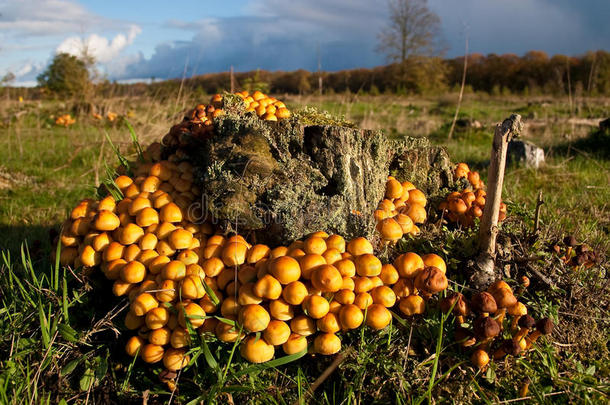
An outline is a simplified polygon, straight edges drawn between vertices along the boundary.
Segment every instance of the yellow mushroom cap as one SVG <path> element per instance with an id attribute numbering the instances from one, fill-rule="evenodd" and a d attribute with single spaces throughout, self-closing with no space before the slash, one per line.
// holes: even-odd
<path id="1" fill-rule="evenodd" d="M 267 274 L 257 281 L 254 286 L 253 290 L 254 294 L 259 297 L 264 298 L 270 300 L 276 300 L 281 296 L 282 292 L 282 288 L 280 282 L 271 275 Z"/>
<path id="2" fill-rule="evenodd" d="M 270 316 L 268 312 L 261 306 L 257 304 L 251 304 L 245 306 L 241 308 L 239 315 L 239 321 L 245 328 L 247 330 L 251 332 L 257 332 L 262 331 L 267 328 L 270 321 Z"/>
<path id="3" fill-rule="evenodd" d="M 399 256 L 398 256 L 394 262 L 394 265 L 401 277 L 412 278 L 416 276 L 418 272 L 424 269 L 425 265 L 421 257 L 415 253 L 411 252 L 408 252 Z"/>
<path id="4" fill-rule="evenodd" d="M 147 344 L 141 348 L 140 353 L 141 358 L 147 363 L 155 363 L 162 360 L 164 353 L 164 348 L 160 346 L 151 344 Z"/>
<path id="5" fill-rule="evenodd" d="M 376 304 L 372 304 L 367 308 L 366 319 L 366 324 L 370 327 L 377 330 L 382 329 L 386 327 L 390 324 L 392 317 L 390 312 L 384 305 Z"/>
<path id="6" fill-rule="evenodd" d="M 170 312 L 164 307 L 160 306 L 152 309 L 146 313 L 145 322 L 147 327 L 152 330 L 161 328 L 166 325 L 169 320 Z"/>
<path id="7" fill-rule="evenodd" d="M 302 282 L 298 281 L 294 281 L 285 286 L 282 292 L 282 296 L 284 300 L 288 303 L 292 305 L 298 305 L 302 304 L 308 293 L 307 287 Z"/>
<path id="8" fill-rule="evenodd" d="M 269 301 L 269 311 L 271 316 L 275 319 L 287 321 L 293 318 L 294 314 L 293 307 L 281 298 L 279 299 Z"/>
<path id="9" fill-rule="evenodd" d="M 404 298 L 399 301 L 399 307 L 401 311 L 404 315 L 410 316 L 418 314 L 423 314 L 425 311 L 425 302 L 421 296 L 415 295 L 410 295 Z"/>
<path id="10" fill-rule="evenodd" d="M 314 352 L 324 355 L 331 355 L 336 353 L 341 350 L 341 342 L 339 338 L 335 334 L 331 333 L 319 333 L 314 340 Z"/>
<path id="11" fill-rule="evenodd" d="M 323 317 L 317 320 L 316 324 L 319 330 L 323 332 L 330 333 L 335 333 L 341 330 L 341 327 L 340 323 L 339 318 L 335 313 L 329 312 Z"/>
<path id="12" fill-rule="evenodd" d="M 128 283 L 138 283 L 144 280 L 146 273 L 146 269 L 144 265 L 138 261 L 130 261 L 123 266 L 120 270 L 120 278 L 124 281 Z"/>
<path id="13" fill-rule="evenodd" d="M 186 328 L 187 318 L 191 324 L 193 328 L 197 328 L 204 324 L 206 314 L 202 307 L 197 304 L 191 302 L 182 307 L 182 310 L 179 310 L 178 318 L 178 322 L 182 327 Z"/>
<path id="14" fill-rule="evenodd" d="M 340 272 L 332 265 L 323 265 L 316 268 L 313 272 L 311 276 L 311 281 L 314 287 L 319 290 L 323 292 L 335 292 L 340 290 L 343 284 L 343 279 Z"/>
<path id="15" fill-rule="evenodd" d="M 380 275 L 382 266 L 381 261 L 375 256 L 371 254 L 364 254 L 359 256 L 355 260 L 355 265 L 357 274 L 361 276 L 368 276 L 366 277 L 376 276 Z"/>
<path id="16" fill-rule="evenodd" d="M 116 229 L 120 226 L 120 221 L 117 215 L 110 211 L 106 210 L 100 210 L 95 216 L 93 220 L 93 225 L 96 230 L 101 231 L 112 231 Z"/>
<path id="17" fill-rule="evenodd" d="M 238 266 L 246 262 L 246 255 L 248 250 L 248 246 L 242 243 L 236 242 L 230 242 L 225 245 L 223 249 L 221 254 L 222 260 L 226 266 L 231 267 Z"/>
<path id="18" fill-rule="evenodd" d="M 396 296 L 394 292 L 390 287 L 384 285 L 380 286 L 374 288 L 371 292 L 372 299 L 374 304 L 380 304 L 388 308 L 393 307 L 396 301 Z"/>
<path id="19" fill-rule="evenodd" d="M 357 306 L 353 304 L 349 304 L 342 306 L 339 312 L 339 316 L 340 322 L 342 327 L 348 329 L 353 329 L 357 328 L 362 324 L 364 317 L 361 309 Z"/>
<path id="20" fill-rule="evenodd" d="M 182 212 L 176 203 L 171 202 L 162 207 L 160 214 L 160 218 L 161 222 L 169 222 L 174 223 L 181 222 L 183 218 Z"/>
<path id="21" fill-rule="evenodd" d="M 159 304 L 155 297 L 149 293 L 142 293 L 135 298 L 131 304 L 131 309 L 135 315 L 139 316 L 143 316 L 149 311 L 159 306 Z"/>
<path id="22" fill-rule="evenodd" d="M 307 316 L 303 315 L 298 316 L 293 318 L 290 323 L 291 330 L 295 333 L 304 336 L 308 336 L 316 332 L 316 326 L 314 320 Z"/>
<path id="23" fill-rule="evenodd" d="M 263 339 L 259 339 L 255 336 L 248 336 L 242 343 L 240 347 L 240 352 L 243 357 L 250 362 L 255 363 L 261 363 L 266 362 L 272 359 L 275 353 L 274 346 L 269 344 Z"/>
<path id="24" fill-rule="evenodd" d="M 127 342 L 125 348 L 126 353 L 130 356 L 135 357 L 146 343 L 146 341 L 142 338 L 138 336 L 132 336 Z"/>
<path id="25" fill-rule="evenodd" d="M 288 256 L 282 256 L 271 260 L 268 264 L 268 269 L 269 273 L 273 276 L 282 284 L 288 284 L 293 282 L 299 280 L 301 275 L 301 271 L 298 260 Z"/>
<path id="26" fill-rule="evenodd" d="M 291 332 L 289 325 L 285 322 L 278 320 L 271 320 L 266 328 L 263 333 L 263 337 L 268 344 L 276 346 L 284 344 L 290 338 Z"/>
<path id="27" fill-rule="evenodd" d="M 307 339 L 306 337 L 296 333 L 292 333 L 289 338 L 282 346 L 282 348 L 287 355 L 298 353 L 303 351 L 307 349 Z"/>
<path id="28" fill-rule="evenodd" d="M 401 183 L 397 181 L 398 180 L 391 178 L 393 179 L 389 179 L 386 183 L 386 186 L 385 197 L 389 199 L 393 199 L 400 198 L 403 192 Z"/>
<path id="29" fill-rule="evenodd" d="M 435 267 L 439 269 L 444 273 L 446 273 L 446 264 L 444 260 L 438 255 L 433 253 L 430 253 L 423 256 L 422 257 L 423 262 L 425 266 L 430 266 Z"/>
<path id="30" fill-rule="evenodd" d="M 386 218 L 381 220 L 377 226 L 377 230 L 380 232 L 381 236 L 384 240 L 391 241 L 395 241 L 400 239 L 403 235 L 403 231 L 401 226 L 392 218 Z"/>
<path id="31" fill-rule="evenodd" d="M 302 279 L 303 278 L 307 280 L 311 279 L 312 272 L 318 267 L 327 264 L 323 256 L 318 254 L 307 254 L 298 259 L 301 270 Z"/>
<path id="32" fill-rule="evenodd" d="M 303 308 L 308 316 L 314 319 L 318 319 L 323 317 L 328 313 L 330 308 L 328 301 L 324 297 L 316 295 L 309 295 L 303 302 Z"/>
<path id="33" fill-rule="evenodd" d="M 362 237 L 358 237 L 353 239 L 349 242 L 347 247 L 347 251 L 354 256 L 359 256 L 365 254 L 373 254 L 373 247 L 371 243 L 366 239 Z"/>
<path id="34" fill-rule="evenodd" d="M 193 235 L 188 230 L 178 228 L 173 231 L 169 234 L 168 240 L 171 247 L 176 250 L 187 249 L 191 246 Z"/>
<path id="35" fill-rule="evenodd" d="M 190 358 L 186 353 L 184 349 L 169 348 L 165 353 L 163 357 L 163 364 L 168 370 L 173 371 L 177 371 L 181 369 L 187 365 L 190 359 Z"/>

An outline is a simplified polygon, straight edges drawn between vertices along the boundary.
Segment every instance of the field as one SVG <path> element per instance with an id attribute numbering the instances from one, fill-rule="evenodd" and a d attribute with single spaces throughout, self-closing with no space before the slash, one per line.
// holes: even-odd
<path id="1" fill-rule="evenodd" d="M 67 128 L 54 125 L 54 117 L 72 111 L 73 104 L 53 101 L 0 101 L 0 241 L 3 256 L 0 265 L 1 318 L 0 403 L 85 402 L 188 402 L 197 398 L 225 403 L 253 401 L 263 403 L 322 403 L 327 404 L 453 402 L 493 403 L 528 401 L 539 403 L 598 403 L 610 400 L 610 297 L 607 260 L 590 268 L 565 266 L 552 251 L 552 247 L 570 234 L 607 258 L 610 252 L 610 137 L 596 134 L 598 120 L 610 116 L 610 98 L 494 97 L 476 94 L 466 94 L 459 117 L 481 123 L 457 128 L 450 140 L 447 135 L 455 110 L 457 94 L 423 98 L 349 95 L 282 97 L 293 110 L 308 105 L 340 115 L 362 127 L 385 130 L 389 137 L 427 136 L 436 144 L 445 146 L 454 162 L 466 162 L 485 177 L 494 125 L 515 111 L 523 116 L 527 124 L 523 137 L 544 148 L 547 162 L 539 170 L 517 167 L 507 169 L 503 197 L 509 208 L 509 219 L 503 226 L 503 233 L 512 236 L 513 248 L 523 260 L 522 273 L 531 276 L 532 284 L 521 299 L 539 314 L 552 317 L 558 324 L 552 339 L 542 342 L 528 357 L 498 362 L 481 375 L 470 368 L 467 354 L 451 341 L 452 329 L 436 308 L 417 322 L 396 323 L 381 335 L 359 330 L 346 335 L 350 346 L 337 370 L 312 395 L 307 391 L 333 360 L 305 358 L 276 368 L 252 369 L 240 360 L 230 359 L 230 346 L 212 350 L 220 366 L 216 371 L 200 359 L 196 372 L 186 371 L 176 393 L 158 381 L 154 373 L 132 362 L 123 352 L 124 342 L 110 320 L 125 303 L 111 299 L 79 275 L 51 264 L 49 229 L 59 229 L 69 209 L 83 198 L 93 196 L 97 185 L 106 177 L 106 168 L 116 166 L 116 158 L 106 134 L 126 157 L 135 154 L 127 126 L 119 119 L 113 122 L 95 120 L 87 113 L 76 114 L 76 124 Z M 160 139 L 188 108 L 198 102 L 187 95 L 174 100 L 116 98 L 92 101 L 97 110 L 123 115 L 133 126 L 141 144 Z M 449 259 L 452 278 L 461 283 L 460 273 L 472 244 L 472 235 L 449 231 L 426 242 L 412 240 L 406 245 L 443 253 Z M 543 196 L 539 237 L 531 237 L 538 193 Z M 527 382 L 530 391 L 522 396 L 519 391 Z"/>

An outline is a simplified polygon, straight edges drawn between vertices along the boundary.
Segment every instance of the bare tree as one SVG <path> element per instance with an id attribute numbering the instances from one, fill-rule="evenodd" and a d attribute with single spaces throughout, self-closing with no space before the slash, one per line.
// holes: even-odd
<path id="1" fill-rule="evenodd" d="M 388 4 L 390 15 L 389 25 L 380 32 L 379 39 L 378 51 L 385 53 L 390 61 L 397 62 L 404 62 L 411 56 L 434 54 L 434 46 L 440 30 L 440 18 L 428 8 L 427 0 L 389 0 Z"/>

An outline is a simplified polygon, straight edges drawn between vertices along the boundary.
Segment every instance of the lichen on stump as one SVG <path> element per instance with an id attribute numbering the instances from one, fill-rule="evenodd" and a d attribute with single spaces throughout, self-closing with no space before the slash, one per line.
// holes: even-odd
<path id="1" fill-rule="evenodd" d="M 386 180 L 391 167 L 400 173 L 401 178 L 424 184 L 427 192 L 449 186 L 451 168 L 444 150 L 430 146 L 426 139 L 407 138 L 400 142 L 390 141 L 382 132 L 354 128 L 339 121 L 334 125 L 318 124 L 296 114 L 292 118 L 273 122 L 264 121 L 237 108 L 225 108 L 228 112 L 215 120 L 214 131 L 203 137 L 194 137 L 188 148 L 183 149 L 196 169 L 197 179 L 204 195 L 205 207 L 213 219 L 225 230 L 249 234 L 258 241 L 274 244 L 299 238 L 320 229 L 341 234 L 348 238 L 374 235 L 374 220 L 372 213 L 384 194 Z M 189 128 L 185 122 L 180 128 Z"/>

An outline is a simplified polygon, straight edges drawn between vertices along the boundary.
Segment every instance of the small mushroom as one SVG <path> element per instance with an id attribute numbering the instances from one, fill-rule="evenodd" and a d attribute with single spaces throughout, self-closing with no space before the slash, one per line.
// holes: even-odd
<path id="1" fill-rule="evenodd" d="M 524 315 L 519 318 L 518 325 L 520 329 L 515 335 L 513 339 L 516 342 L 518 342 L 529 333 L 529 332 L 535 325 L 535 320 L 529 315 Z"/>
<path id="2" fill-rule="evenodd" d="M 500 327 L 497 321 L 491 317 L 485 316 L 481 316 L 476 318 L 473 325 L 473 330 L 476 337 L 480 340 L 488 340 L 497 336 L 500 332 Z"/>
<path id="3" fill-rule="evenodd" d="M 543 318 L 536 323 L 536 329 L 527 339 L 527 344 L 526 348 L 529 349 L 534 342 L 542 335 L 547 335 L 551 334 L 554 327 L 554 323 L 548 318 Z"/>
<path id="4" fill-rule="evenodd" d="M 469 347 L 474 345 L 477 341 L 471 331 L 461 326 L 458 326 L 455 331 L 454 336 L 455 341 L 463 347 Z"/>
<path id="5" fill-rule="evenodd" d="M 498 360 L 508 355 L 516 356 L 520 353 L 522 349 L 518 342 L 511 339 L 506 339 L 498 349 L 494 352 L 493 357 L 494 360 Z"/>
<path id="6" fill-rule="evenodd" d="M 456 316 L 457 321 L 460 326 L 464 321 L 464 317 L 469 315 L 470 311 L 469 305 L 465 297 L 461 293 L 455 292 L 449 296 L 443 299 L 440 303 L 440 307 L 443 312 L 446 313 L 450 311 L 453 307 L 453 312 Z"/>
<path id="7" fill-rule="evenodd" d="M 471 299 L 471 308 L 475 311 L 482 314 L 484 316 L 488 316 L 489 313 L 495 313 L 498 308 L 495 300 L 492 294 L 485 292 L 481 292 L 474 295 Z"/>
<path id="8" fill-rule="evenodd" d="M 488 353 L 484 350 L 480 349 L 476 349 L 478 350 L 474 351 L 471 357 L 471 361 L 479 370 L 483 370 L 487 365 L 489 362 L 489 357 Z"/>

